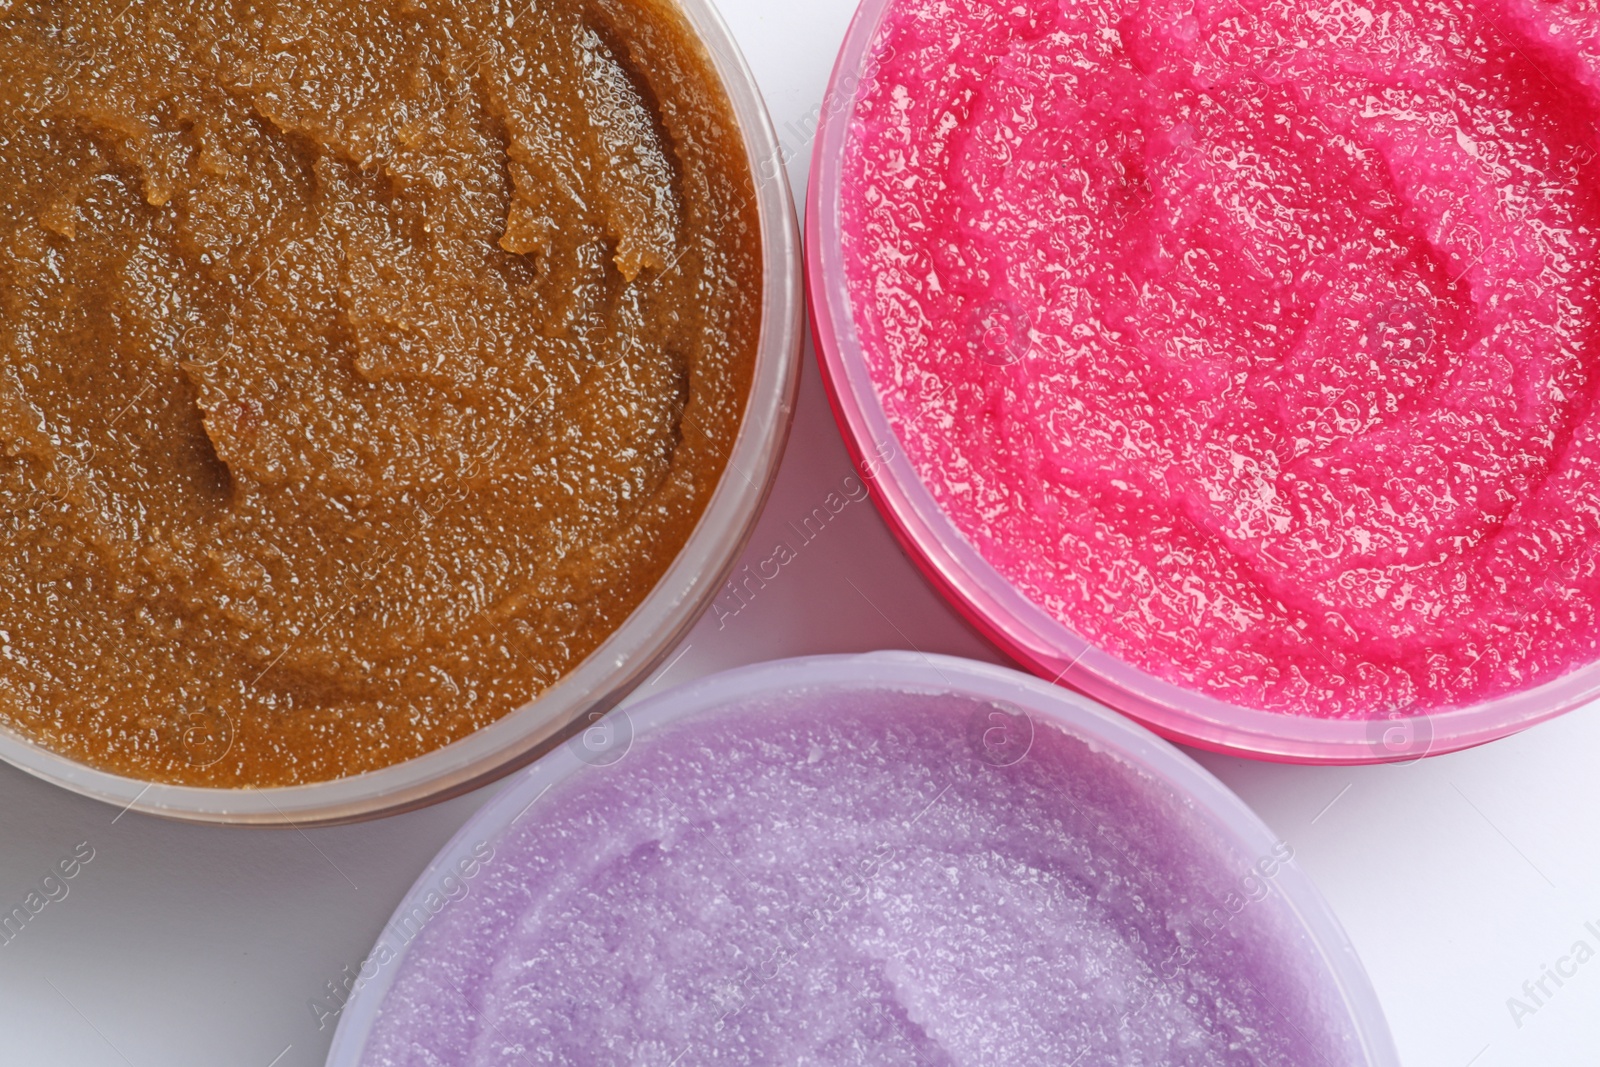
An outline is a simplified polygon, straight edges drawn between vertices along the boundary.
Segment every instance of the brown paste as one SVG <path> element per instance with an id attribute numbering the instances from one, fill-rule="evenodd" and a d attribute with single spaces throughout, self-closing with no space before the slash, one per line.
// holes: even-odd
<path id="1" fill-rule="evenodd" d="M 743 412 L 759 328 L 761 271 L 754 191 L 743 145 L 708 57 L 668 0 L 95 0 L 0 0 L 0 722 L 56 751 L 106 770 L 169 783 L 266 787 L 325 780 L 398 763 L 459 739 L 526 702 L 589 654 L 641 601 L 681 548 L 721 475 Z"/>

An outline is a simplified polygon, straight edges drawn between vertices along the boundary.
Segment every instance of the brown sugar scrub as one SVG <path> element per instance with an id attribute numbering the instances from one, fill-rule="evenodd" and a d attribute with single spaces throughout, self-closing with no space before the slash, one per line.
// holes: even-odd
<path id="1" fill-rule="evenodd" d="M 0 722 L 54 751 L 102 769 L 164 783 L 255 788 L 322 781 L 392 765 L 459 739 L 532 699 L 598 646 L 644 598 L 684 545 L 721 476 L 745 407 L 760 328 L 761 242 L 746 149 L 707 54 L 668 0 L 201 0 L 148 4 L 0 0 Z"/>

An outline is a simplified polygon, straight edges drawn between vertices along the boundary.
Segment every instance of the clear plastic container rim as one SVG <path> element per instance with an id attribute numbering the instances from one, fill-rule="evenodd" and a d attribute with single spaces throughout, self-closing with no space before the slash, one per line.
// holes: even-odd
<path id="1" fill-rule="evenodd" d="M 634 743 L 651 731 L 696 715 L 777 695 L 843 689 L 963 695 L 1007 703 L 1102 748 L 1193 803 L 1194 810 L 1246 864 L 1273 853 L 1282 842 L 1240 798 L 1187 755 L 1132 721 L 1078 694 L 1011 669 L 954 657 L 910 652 L 880 652 L 861 655 L 817 656 L 769 662 L 731 670 L 682 685 L 626 707 Z M 1291 858 L 1273 879 L 1275 890 L 1301 924 L 1318 959 L 1347 1012 L 1368 1067 L 1399 1067 L 1399 1059 L 1385 1014 L 1356 951 L 1319 890 Z M 589 765 L 569 746 L 561 746 L 524 772 L 469 820 L 415 882 L 385 931 L 413 912 L 455 866 L 525 813 L 537 817 L 537 801 L 549 788 L 582 772 L 605 774 L 626 767 L 626 757 L 612 767 Z M 328 1067 L 356 1067 L 404 955 L 404 950 L 362 979 L 344 1007 L 327 1062 Z"/>

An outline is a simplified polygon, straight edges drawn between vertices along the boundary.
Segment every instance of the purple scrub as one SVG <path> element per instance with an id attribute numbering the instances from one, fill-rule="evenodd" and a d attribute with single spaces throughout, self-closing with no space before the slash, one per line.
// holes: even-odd
<path id="1" fill-rule="evenodd" d="M 1237 858 L 1194 807 L 1131 767 L 1052 727 L 965 697 L 826 691 L 701 715 L 642 735 L 614 766 L 586 767 L 548 792 L 493 843 L 494 856 L 409 947 L 362 1061 L 369 1067 L 754 1064 L 815 1065 L 1339 1065 L 1360 1062 L 1341 1007 L 1305 961 L 1307 947 L 1273 882 L 1291 850 Z"/>

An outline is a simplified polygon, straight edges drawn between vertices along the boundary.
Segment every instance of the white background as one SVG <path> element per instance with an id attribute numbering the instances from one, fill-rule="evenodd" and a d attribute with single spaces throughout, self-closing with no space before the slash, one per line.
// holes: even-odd
<path id="1" fill-rule="evenodd" d="M 0 1065 L 182 1067 L 309 1067 L 322 1064 L 333 1027 L 319 1031 L 310 1005 L 347 964 L 359 964 L 413 878 L 490 791 L 382 822 L 323 831 L 223 831 L 171 824 L 102 807 L 0 767 L 0 911 L 14 906 L 82 841 L 96 852 L 63 901 L 49 905 L 0 956 Z M 1368 966 L 1408 1067 L 1600 1064 L 1600 959 L 1588 963 L 1518 1028 L 1506 1002 L 1582 938 L 1600 948 L 1584 924 L 1600 920 L 1600 708 L 1592 707 L 1489 748 L 1409 766 L 1349 770 L 1294 768 L 1199 756 L 1289 842 L 1334 907 Z M 869 504 L 852 505 L 735 619 L 704 619 L 660 687 L 734 665 L 790 655 L 898 648 L 996 658 L 923 583 Z M 723 9 L 756 72 L 780 130 L 817 108 L 854 0 L 722 0 Z M 746 561 L 770 556 L 786 522 L 805 516 L 851 473 L 807 348 L 804 391 L 785 466 Z M 797 151 L 790 177 L 803 190 L 810 146 L 792 130 L 781 135 Z"/>

